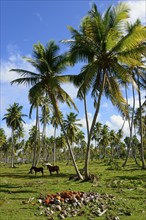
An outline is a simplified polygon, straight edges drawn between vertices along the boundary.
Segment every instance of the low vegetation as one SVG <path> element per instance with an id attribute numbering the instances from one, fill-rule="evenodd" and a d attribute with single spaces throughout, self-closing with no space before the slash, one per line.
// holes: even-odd
<path id="1" fill-rule="evenodd" d="M 0 170 L 1 186 L 0 204 L 1 212 L 1 220 L 14 219 L 28 220 L 42 219 L 40 220 L 53 219 L 60 219 L 59 212 L 49 215 L 45 212 L 46 206 L 40 204 L 39 199 L 43 198 L 49 194 L 55 194 L 59 192 L 69 191 L 80 192 L 90 192 L 99 193 L 100 197 L 100 205 L 104 205 L 108 207 L 106 212 L 101 216 L 97 216 L 93 209 L 97 205 L 88 203 L 81 207 L 81 211 L 79 216 L 66 218 L 64 219 L 105 219 L 136 220 L 144 220 L 146 213 L 146 171 L 135 166 L 132 162 L 127 164 L 126 168 L 116 169 L 111 169 L 111 165 L 107 165 L 107 163 L 98 160 L 90 162 L 90 167 L 91 173 L 98 177 L 93 181 L 79 181 L 69 180 L 69 178 L 74 172 L 74 167 L 65 163 L 59 163 L 60 171 L 58 175 L 56 173 L 50 174 L 46 167 L 44 167 L 44 176 L 39 173 L 28 174 L 31 164 L 26 164 L 18 165 L 13 169 L 3 163 Z M 107 201 L 106 198 L 109 194 L 113 199 Z M 84 164 L 80 162 L 78 165 L 81 170 Z"/>

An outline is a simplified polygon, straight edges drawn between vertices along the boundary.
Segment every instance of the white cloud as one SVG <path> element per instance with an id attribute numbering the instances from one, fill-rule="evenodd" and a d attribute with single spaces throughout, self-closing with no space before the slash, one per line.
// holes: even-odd
<path id="1" fill-rule="evenodd" d="M 119 115 L 113 115 L 110 117 L 110 121 L 106 121 L 106 123 L 104 124 L 108 125 L 111 130 L 113 130 L 117 131 L 122 128 L 124 122 L 123 118 Z M 129 128 L 128 122 L 126 121 L 124 126 L 123 129 L 124 136 L 129 136 L 130 133 Z"/>
<path id="2" fill-rule="evenodd" d="M 140 19 L 143 24 L 146 24 L 146 2 L 145 0 L 141 0 L 139 1 L 128 1 L 128 3 L 130 7 L 131 11 L 130 12 L 130 17 L 129 21 L 133 23 L 138 19 Z"/>
<path id="3" fill-rule="evenodd" d="M 25 135 L 25 139 L 28 139 L 29 135 L 29 130 L 34 126 L 35 126 L 36 123 L 35 118 L 34 120 L 30 120 L 30 122 L 29 123 L 25 123 L 24 126 Z M 46 136 L 49 137 L 54 135 L 54 128 L 50 125 L 49 124 L 46 128 Z M 40 123 L 40 132 L 42 132 L 43 128 L 43 127 Z"/>
<path id="4" fill-rule="evenodd" d="M 78 89 L 71 83 L 67 84 L 64 84 L 62 87 L 69 95 L 72 99 L 75 99 L 76 98 Z"/>
<path id="5" fill-rule="evenodd" d="M 139 100 L 138 95 L 135 95 L 135 108 L 139 108 Z M 145 91 L 142 91 L 141 94 L 141 103 L 144 103 L 145 99 L 146 93 Z M 128 103 L 132 108 L 133 104 L 133 97 L 129 97 L 128 99 Z"/>
<path id="6" fill-rule="evenodd" d="M 40 21 L 44 20 L 43 19 L 40 13 L 38 12 L 35 13 L 35 14 Z"/>
<path id="7" fill-rule="evenodd" d="M 101 107 L 106 108 L 108 107 L 108 103 L 106 102 L 104 102 L 101 106 Z"/>
<path id="8" fill-rule="evenodd" d="M 25 69 L 30 71 L 34 71 L 34 68 L 27 62 L 23 59 L 22 58 L 22 57 L 19 52 L 14 51 L 14 52 L 13 54 L 11 50 L 10 49 L 8 60 L 1 60 L 1 66 L 0 70 L 1 74 L 1 83 L 9 83 L 13 80 L 19 77 L 19 75 L 18 74 L 14 72 L 10 72 L 11 69 L 17 69 L 15 68 Z M 30 58 L 30 55 L 26 55 L 29 56 Z"/>
<path id="9" fill-rule="evenodd" d="M 93 120 L 93 116 L 92 113 L 88 112 L 88 116 L 89 128 L 90 128 Z M 87 127 L 86 124 L 86 119 L 84 115 L 83 119 L 82 117 L 79 122 L 82 124 L 82 128 L 85 129 Z M 100 114 L 99 112 L 97 119 L 97 122 L 99 120 L 101 115 Z"/>
<path id="10" fill-rule="evenodd" d="M 82 128 L 85 129 L 87 127 L 86 124 L 86 120 L 85 115 L 82 119 L 81 117 L 81 120 L 78 122 L 82 124 Z M 93 117 L 91 113 L 88 113 L 88 117 L 89 127 L 91 127 L 91 122 L 92 124 Z"/>

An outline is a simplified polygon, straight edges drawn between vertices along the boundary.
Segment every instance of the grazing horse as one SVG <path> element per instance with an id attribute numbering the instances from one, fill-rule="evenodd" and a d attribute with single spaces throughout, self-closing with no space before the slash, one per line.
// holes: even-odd
<path id="1" fill-rule="evenodd" d="M 56 172 L 58 175 L 59 171 L 59 166 L 53 166 L 50 164 L 46 164 L 47 166 L 48 171 L 49 169 L 50 174 L 52 174 L 52 172 Z"/>
<path id="2" fill-rule="evenodd" d="M 32 170 L 36 171 L 35 172 L 35 177 L 36 175 L 37 172 L 41 172 L 43 177 L 44 174 L 43 169 L 44 168 L 40 167 L 38 168 L 34 166 L 33 165 L 30 169 L 29 173 L 32 173 Z"/>

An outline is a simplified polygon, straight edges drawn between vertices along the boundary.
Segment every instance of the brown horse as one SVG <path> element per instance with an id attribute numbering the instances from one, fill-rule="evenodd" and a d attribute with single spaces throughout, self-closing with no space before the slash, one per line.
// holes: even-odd
<path id="1" fill-rule="evenodd" d="M 33 169 L 35 172 L 35 177 L 37 172 L 41 172 L 43 177 L 44 174 L 43 169 L 44 168 L 40 167 L 38 168 L 34 166 L 33 165 L 30 169 L 29 173 L 32 173 Z"/>
<path id="2" fill-rule="evenodd" d="M 52 174 L 52 172 L 56 172 L 58 175 L 59 171 L 59 166 L 53 166 L 50 164 L 46 164 L 47 166 L 48 171 L 49 169 L 50 174 Z"/>

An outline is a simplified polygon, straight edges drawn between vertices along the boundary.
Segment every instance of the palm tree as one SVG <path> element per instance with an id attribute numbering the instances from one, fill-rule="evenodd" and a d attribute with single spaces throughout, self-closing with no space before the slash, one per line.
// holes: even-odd
<path id="1" fill-rule="evenodd" d="M 11 106 L 7 109 L 7 113 L 4 116 L 3 120 L 7 120 L 6 121 L 7 126 L 11 128 L 12 131 L 11 136 L 12 140 L 12 144 L 11 161 L 11 166 L 13 169 L 14 165 L 14 136 L 16 131 L 20 129 L 21 129 L 22 125 L 22 123 L 25 123 L 22 118 L 23 117 L 28 115 L 22 114 L 21 110 L 22 111 L 23 106 L 19 106 L 19 104 L 17 103 L 12 104 L 14 105 L 9 105 Z"/>
<path id="2" fill-rule="evenodd" d="M 110 139 L 109 128 L 107 125 L 103 125 L 100 135 L 101 137 L 100 136 L 99 146 L 103 147 L 102 148 L 102 157 L 104 158 L 106 155 L 106 147 L 108 147 L 110 143 Z"/>
<path id="3" fill-rule="evenodd" d="M 47 123 L 48 125 L 50 121 L 51 123 L 51 116 L 50 112 L 52 111 L 52 107 L 50 101 L 47 96 L 47 93 L 46 96 L 43 98 L 41 108 L 42 113 L 40 118 L 40 122 L 43 124 L 42 139 L 41 146 L 43 145 L 43 151 L 42 148 L 41 147 L 40 151 L 41 154 L 41 149 L 43 152 L 43 160 L 45 156 L 46 146 L 46 131 Z"/>
<path id="4" fill-rule="evenodd" d="M 146 132 L 146 119 L 145 112 L 146 104 L 146 100 L 142 105 L 141 103 L 141 99 L 140 90 L 139 93 L 139 102 L 140 106 L 136 111 L 134 121 L 135 126 L 138 128 L 138 132 L 140 135 L 141 142 L 140 143 L 141 158 L 142 164 L 142 168 L 145 169 L 145 165 L 144 150 L 144 144 L 146 137 L 145 139 L 146 134 L 145 136 Z"/>
<path id="5" fill-rule="evenodd" d="M 0 128 L 0 147 L 4 144 L 6 143 L 6 137 L 5 132 L 3 128 Z"/>
<path id="6" fill-rule="evenodd" d="M 51 120 L 51 124 L 53 125 L 54 129 L 54 137 L 53 152 L 53 165 L 55 165 L 56 157 L 56 131 L 58 127 L 59 123 L 58 117 L 57 119 L 55 114 L 53 114 Z M 60 119 L 63 120 L 63 115 L 60 111 L 59 113 Z"/>
<path id="7" fill-rule="evenodd" d="M 71 144 L 72 146 L 73 142 L 77 141 L 76 140 L 76 136 L 79 131 L 79 127 L 83 126 L 79 123 L 77 123 L 81 120 L 79 119 L 77 119 L 77 117 L 78 115 L 72 112 L 69 112 L 71 113 L 67 114 L 67 118 L 68 119 L 64 120 L 64 128 L 66 129 L 67 133 L 68 136 Z"/>
<path id="8" fill-rule="evenodd" d="M 42 91 L 40 92 L 37 91 L 32 87 L 29 91 L 28 97 L 31 104 L 29 115 L 29 118 L 31 118 L 32 112 L 33 109 L 36 108 L 36 123 L 35 125 L 36 131 L 35 135 L 36 133 L 35 139 L 33 144 L 34 148 L 34 152 L 32 166 L 37 166 L 37 165 L 39 161 L 39 156 L 38 149 L 41 149 L 40 137 L 39 133 L 40 134 L 39 117 L 39 105 L 40 107 L 42 103 L 43 93 Z"/>
<path id="9" fill-rule="evenodd" d="M 100 122 L 96 122 L 96 124 L 95 124 L 92 136 L 92 139 L 95 139 L 95 148 L 96 146 L 96 142 L 100 140 L 100 136 L 102 128 L 102 124 Z"/>
<path id="10" fill-rule="evenodd" d="M 111 153 L 111 160 L 113 160 L 114 156 L 114 150 L 115 146 L 117 143 L 117 139 L 118 139 L 117 136 L 116 132 L 113 130 L 112 129 L 109 133 L 110 139 Z M 118 140 L 118 141 L 119 141 L 120 140 Z"/>
<path id="11" fill-rule="evenodd" d="M 93 5 L 92 10 L 90 10 L 87 16 L 83 19 L 80 27 L 80 31 L 76 30 L 69 26 L 73 39 L 67 41 L 70 45 L 70 58 L 73 64 L 78 61 L 87 62 L 82 69 L 79 75 L 75 77 L 74 83 L 79 86 L 84 88 L 84 90 L 86 93 L 92 89 L 92 96 L 95 97 L 94 94 L 97 93 L 98 95 L 95 112 L 89 134 L 86 156 L 85 164 L 86 170 L 86 179 L 88 179 L 89 175 L 88 165 L 89 161 L 90 147 L 91 138 L 94 127 L 99 111 L 100 107 L 101 99 L 103 95 L 110 99 L 113 105 L 117 106 L 120 111 L 126 115 L 127 113 L 127 105 L 125 100 L 120 90 L 120 85 L 121 80 L 125 80 L 131 83 L 133 79 L 128 71 L 128 67 L 132 66 L 140 66 L 144 65 L 140 61 L 140 55 L 144 48 L 145 47 L 140 44 L 145 41 L 146 34 L 145 30 L 146 28 L 140 25 L 135 26 L 126 34 L 126 28 L 127 19 L 129 16 L 129 8 L 125 3 L 121 3 L 114 7 L 109 7 L 103 16 L 99 13 L 95 4 Z"/>
<path id="12" fill-rule="evenodd" d="M 81 179 L 83 178 L 80 173 L 77 166 L 68 138 L 63 126 L 62 120 L 60 119 L 58 101 L 62 102 L 66 102 L 69 106 L 72 106 L 77 109 L 73 101 L 67 93 L 62 89 L 61 84 L 67 82 L 68 82 L 69 78 L 68 76 L 62 75 L 61 74 L 65 69 L 68 62 L 68 59 L 66 55 L 60 55 L 58 54 L 59 50 L 59 46 L 55 44 L 55 42 L 54 41 L 50 41 L 45 47 L 40 43 L 34 45 L 33 55 L 33 59 L 31 58 L 25 58 L 25 60 L 32 64 L 35 68 L 37 70 L 35 73 L 27 70 L 17 69 L 13 69 L 10 71 L 14 71 L 20 74 L 21 78 L 12 81 L 11 84 L 15 84 L 13 83 L 19 84 L 32 85 L 31 89 L 33 89 L 33 95 L 35 91 L 39 94 L 43 93 L 47 93 L 53 107 L 55 114 L 59 121 L 59 123 L 66 139 L 67 145 L 68 145 L 73 162 L 76 172 L 80 180 Z"/>
<path id="13" fill-rule="evenodd" d="M 79 127 L 83 126 L 79 123 L 77 123 L 81 120 L 79 119 L 77 119 L 77 117 L 78 115 L 72 112 L 69 112 L 71 113 L 67 115 L 67 119 L 65 120 L 64 121 L 64 127 L 66 131 L 68 137 L 70 141 L 71 145 L 73 145 L 73 143 L 77 140 L 77 136 L 76 136 L 79 131 Z"/>

